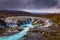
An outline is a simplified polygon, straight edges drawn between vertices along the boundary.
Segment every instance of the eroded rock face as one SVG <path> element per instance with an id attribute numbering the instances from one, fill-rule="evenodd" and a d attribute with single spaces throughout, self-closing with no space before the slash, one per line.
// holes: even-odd
<path id="1" fill-rule="evenodd" d="M 36 26 L 31 29 L 30 30 L 27 34 L 28 35 L 24 36 L 24 40 L 55 40 L 59 38 L 57 38 L 59 34 L 58 35 L 59 31 L 59 26 L 52 20 L 44 18 L 35 18 L 35 21 L 33 21 L 33 25 L 34 25 Z M 36 19 L 37 19 L 37 20 L 36 21 Z M 39 19 L 39 20 L 38 21 L 38 19 Z M 41 22 L 40 23 L 40 21 L 41 21 Z"/>
<path id="2" fill-rule="evenodd" d="M 4 19 L 5 25 L 6 25 L 5 28 L 1 30 L 1 34 L 0 35 L 5 36 L 16 34 L 20 32 L 23 30 L 27 27 L 31 28 L 30 31 L 28 30 L 29 31 L 28 34 L 27 34 L 30 38 L 31 36 L 34 37 L 36 35 L 36 38 L 38 37 L 39 38 L 40 36 L 37 35 L 41 35 L 40 31 L 45 31 L 41 33 L 44 34 L 44 32 L 47 32 L 50 33 L 50 32 L 55 32 L 58 31 L 58 25 L 54 22 L 52 20 L 46 18 L 40 18 L 40 17 L 30 17 L 30 16 L 14 16 L 14 17 L 7 17 Z M 31 33 L 37 31 L 39 32 L 39 34 L 38 33 Z M 2 30 L 4 30 L 3 32 Z M 6 26 L 8 26 L 6 27 Z M 33 35 L 32 35 L 33 34 Z M 30 35 L 30 36 L 29 35 Z M 32 39 L 32 38 L 31 39 Z"/>

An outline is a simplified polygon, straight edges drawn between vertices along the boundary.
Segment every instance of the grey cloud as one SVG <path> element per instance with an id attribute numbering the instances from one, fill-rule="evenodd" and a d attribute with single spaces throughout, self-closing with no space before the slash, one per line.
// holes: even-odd
<path id="1" fill-rule="evenodd" d="M 59 0 L 0 0 L 0 8 L 5 9 L 3 8 L 8 9 L 42 9 L 54 7 L 58 4 L 59 4 L 58 1 Z M 60 7 L 59 5 L 58 6 Z"/>

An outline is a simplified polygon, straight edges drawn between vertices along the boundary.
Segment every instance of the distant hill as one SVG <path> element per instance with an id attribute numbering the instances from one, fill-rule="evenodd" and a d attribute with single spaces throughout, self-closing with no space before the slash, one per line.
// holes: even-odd
<path id="1" fill-rule="evenodd" d="M 59 15 L 60 15 L 60 14 L 52 13 L 54 14 L 50 13 L 43 13 L 45 14 L 41 13 L 39 14 L 37 13 L 33 14 L 35 13 L 31 13 L 23 11 L 11 10 L 0 10 L 0 16 L 6 15 L 7 16 L 37 16 L 41 17 L 42 16 L 46 17 L 46 16 L 50 17 L 48 16 Z"/>
<path id="2" fill-rule="evenodd" d="M 27 16 L 31 15 L 31 13 L 23 11 L 19 11 L 13 10 L 0 10 L 0 15 L 12 16 Z"/>
<path id="3" fill-rule="evenodd" d="M 23 11 L 11 10 L 0 10 L 0 13 L 11 13 L 16 14 L 14 13 L 26 14 L 30 14 L 27 12 Z"/>

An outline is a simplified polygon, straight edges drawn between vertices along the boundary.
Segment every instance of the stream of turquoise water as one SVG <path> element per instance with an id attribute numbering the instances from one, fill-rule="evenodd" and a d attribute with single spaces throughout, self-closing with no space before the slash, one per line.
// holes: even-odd
<path id="1" fill-rule="evenodd" d="M 0 40 L 23 40 L 23 36 L 27 34 L 27 31 L 29 31 L 29 28 L 32 27 L 32 24 L 28 24 L 25 26 L 27 26 L 24 30 L 16 34 L 8 36 L 0 37 Z M 23 24 L 23 26 L 24 26 L 24 25 Z"/>

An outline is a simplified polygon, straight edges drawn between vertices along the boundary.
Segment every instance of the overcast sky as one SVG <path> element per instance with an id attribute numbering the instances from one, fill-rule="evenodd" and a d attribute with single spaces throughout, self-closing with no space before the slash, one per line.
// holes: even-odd
<path id="1" fill-rule="evenodd" d="M 0 0 L 0 10 L 4 9 L 13 10 L 21 10 L 31 12 L 60 12 L 60 0 Z"/>

